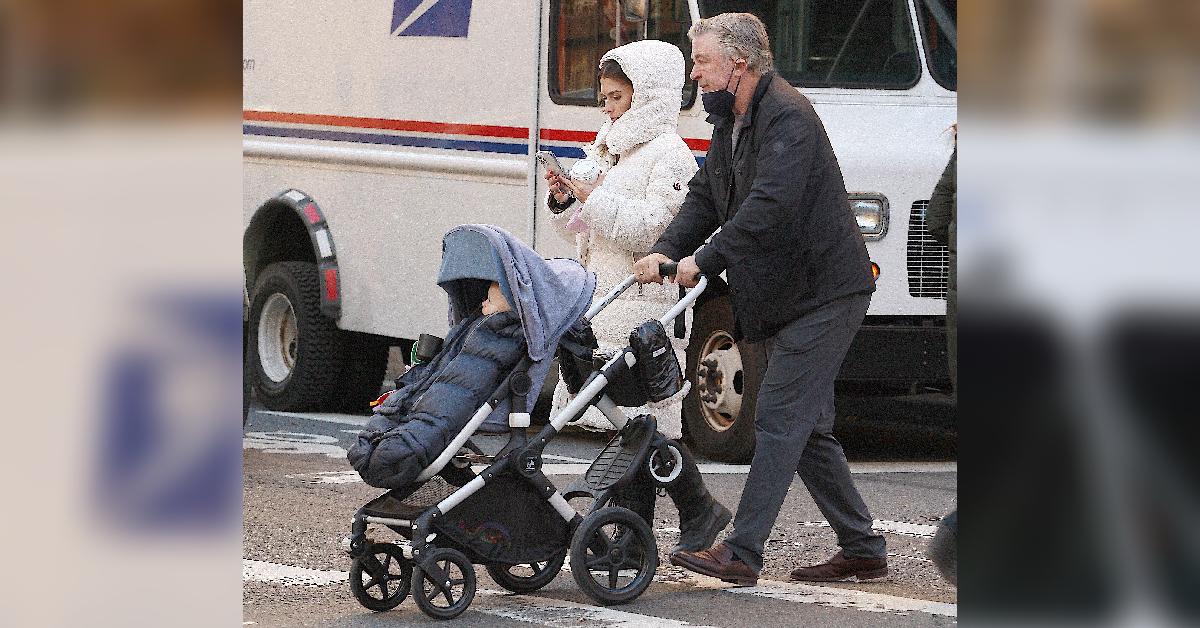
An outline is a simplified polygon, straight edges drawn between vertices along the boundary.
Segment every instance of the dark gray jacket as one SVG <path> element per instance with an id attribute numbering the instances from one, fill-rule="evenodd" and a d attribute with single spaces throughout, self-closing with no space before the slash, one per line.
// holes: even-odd
<path id="1" fill-rule="evenodd" d="M 708 117 L 716 128 L 703 166 L 689 183 L 689 192 L 679 213 L 651 250 L 677 260 L 689 255 L 720 227 L 721 231 L 695 256 L 698 266 L 709 277 L 727 270 L 737 327 L 734 334 L 755 342 L 770 336 L 803 314 L 842 296 L 875 291 L 865 244 L 849 205 L 841 171 L 822 123 L 808 99 L 772 72 L 762 76 L 743 124 L 736 153 L 731 148 L 733 118 Z"/>

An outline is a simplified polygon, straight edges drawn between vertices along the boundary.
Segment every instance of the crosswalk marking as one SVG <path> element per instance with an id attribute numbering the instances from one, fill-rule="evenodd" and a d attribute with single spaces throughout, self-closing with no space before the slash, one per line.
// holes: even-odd
<path id="1" fill-rule="evenodd" d="M 697 626 L 689 622 L 622 611 L 611 608 L 594 606 L 546 597 L 526 595 L 515 595 L 493 590 L 483 590 L 478 593 L 488 601 L 487 605 L 472 606 L 472 610 L 491 615 L 538 625 L 566 628 L 584 625 L 599 625 L 629 628 L 648 626 L 674 627 Z"/>
<path id="2" fill-rule="evenodd" d="M 348 581 L 349 572 L 332 570 L 319 570 L 280 564 L 264 561 L 243 559 L 243 581 L 272 582 L 292 586 L 322 586 Z"/>
<path id="3" fill-rule="evenodd" d="M 916 473 L 957 472 L 957 464 L 941 462 L 867 463 L 853 463 L 849 464 L 853 474 Z M 361 479 L 355 471 L 335 471 L 286 475 L 292 479 L 299 479 L 307 483 L 320 484 L 339 484 L 360 482 Z M 590 463 L 549 463 L 543 465 L 542 472 L 549 476 L 580 476 L 585 473 Z M 713 463 L 705 463 L 697 465 L 703 475 L 736 474 L 747 474 L 749 469 L 749 465 L 736 465 Z M 897 532 L 923 536 L 918 528 L 908 528 L 901 532 L 898 527 Z M 565 456 L 544 456 L 548 459 L 558 459 L 569 458 Z M 477 472 L 485 468 L 481 465 L 477 465 L 472 468 Z M 328 453 L 304 450 L 296 453 Z M 259 447 L 257 441 L 247 447 Z"/>
<path id="4" fill-rule="evenodd" d="M 872 522 L 872 529 L 877 531 L 919 538 L 932 538 L 937 530 L 937 526 L 896 521 L 882 520 L 877 519 Z M 829 523 L 825 521 L 817 522 L 800 522 L 798 526 L 811 527 L 831 527 Z"/>
<path id="5" fill-rule="evenodd" d="M 739 595 L 748 595 L 790 602 L 879 613 L 907 614 L 917 612 L 957 618 L 957 605 L 856 590 L 789 582 L 762 580 L 754 587 L 736 587 L 714 578 L 688 573 L 681 579 L 668 579 L 668 583 L 690 585 L 693 590 L 710 590 Z M 687 622 L 634 613 L 536 595 L 515 595 L 492 589 L 479 589 L 477 601 L 470 609 L 486 614 L 545 626 L 562 627 L 595 623 L 601 625 L 631 628 L 638 626 L 693 626 Z M 282 584 L 286 586 L 327 586 L 347 582 L 349 574 L 345 571 L 312 569 L 243 558 L 243 580 Z"/>
<path id="6" fill-rule="evenodd" d="M 725 588 L 727 592 L 782 600 L 791 602 L 816 604 L 822 606 L 852 609 L 880 613 L 900 613 L 921 612 L 933 615 L 957 617 L 957 604 L 929 601 L 849 589 L 844 589 L 797 583 L 789 583 L 760 580 L 757 586 L 742 588 Z"/>

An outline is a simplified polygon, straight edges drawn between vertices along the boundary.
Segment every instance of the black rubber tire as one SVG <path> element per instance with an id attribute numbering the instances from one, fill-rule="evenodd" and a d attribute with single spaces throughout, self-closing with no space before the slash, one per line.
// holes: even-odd
<path id="1" fill-rule="evenodd" d="M 243 410 L 242 414 L 243 422 L 243 428 L 245 428 L 248 421 L 248 412 L 251 399 L 253 392 L 253 382 L 252 375 L 253 371 L 248 360 L 248 335 L 249 328 L 248 323 L 243 322 L 243 329 L 242 333 L 243 337 L 242 345 L 243 353 L 242 375 L 243 385 L 242 393 L 243 403 Z"/>
<path id="2" fill-rule="evenodd" d="M 431 548 L 423 561 L 433 561 L 450 574 L 450 590 L 447 594 L 425 571 L 418 563 L 414 569 L 411 587 L 413 597 L 418 606 L 427 616 L 437 619 L 451 619 L 457 617 L 468 608 L 475 594 L 477 581 L 473 566 L 467 557 L 457 550 L 446 548 Z M 462 586 L 461 594 L 455 598 L 453 589 L 457 586 Z M 461 578 L 455 578 L 454 567 L 460 572 Z"/>
<path id="3" fill-rule="evenodd" d="M 601 605 L 623 604 L 632 601 L 642 594 L 651 582 L 658 564 L 657 546 L 652 530 L 642 518 L 632 511 L 622 507 L 609 506 L 586 516 L 574 533 L 571 544 L 570 561 L 572 576 L 580 588 L 590 597 Z M 626 571 L 636 567 L 636 572 L 626 585 L 618 586 L 615 581 L 621 571 Z M 592 569 L 605 570 L 608 574 L 607 584 L 600 583 L 592 573 Z M 615 556 L 609 551 L 619 549 Z"/>
<path id="4" fill-rule="evenodd" d="M 389 342 L 384 338 L 368 334 L 352 332 L 342 332 L 343 365 L 332 409 L 353 414 L 371 414 L 370 402 L 380 396 L 388 358 Z"/>
<path id="5" fill-rule="evenodd" d="M 412 562 L 404 557 L 400 547 L 391 543 L 372 543 L 368 553 L 379 562 L 379 567 L 373 565 L 369 567 L 364 559 L 355 559 L 352 563 L 349 576 L 350 588 L 356 599 L 365 607 L 374 611 L 386 611 L 394 608 L 404 601 L 410 591 L 413 568 Z M 371 594 L 372 589 L 377 589 L 380 594 L 379 598 Z M 372 569 L 377 571 L 380 566 L 384 570 L 380 573 L 371 574 Z M 394 582 L 394 588 L 389 592 L 388 584 Z M 363 581 L 364 574 L 368 577 L 368 582 Z"/>
<path id="6" fill-rule="evenodd" d="M 266 267 L 257 279 L 251 301 L 249 351 L 256 397 L 271 410 L 294 411 L 319 409 L 332 398 L 336 390 L 344 356 L 342 344 L 344 337 L 333 321 L 320 312 L 320 281 L 316 265 L 308 262 L 286 261 L 274 263 Z M 281 381 L 275 381 L 265 373 L 259 353 L 260 324 L 264 306 L 273 294 L 280 294 L 288 300 L 296 317 L 297 335 L 294 365 L 290 373 Z"/>
<path id="7" fill-rule="evenodd" d="M 755 345 L 742 341 L 737 343 L 742 362 L 742 379 L 734 384 L 742 388 L 742 400 L 740 411 L 725 430 L 718 430 L 706 420 L 698 391 L 697 368 L 702 357 L 700 354 L 709 338 L 717 334 L 725 334 L 731 339 L 733 335 L 734 319 L 728 297 L 722 296 L 705 302 L 694 311 L 693 324 L 687 354 L 685 376 L 692 385 L 692 389 L 684 399 L 683 410 L 686 432 L 696 450 L 712 460 L 730 463 L 748 462 L 753 454 L 755 443 L 754 416 L 758 392 L 766 367 L 766 361 L 761 344 Z"/>
<path id="8" fill-rule="evenodd" d="M 540 589 L 550 583 L 559 573 L 566 559 L 567 549 L 564 550 L 546 562 L 515 565 L 490 564 L 486 566 L 488 573 L 500 586 L 513 593 L 529 593 Z M 523 576 L 514 574 L 509 571 L 515 567 L 530 567 L 534 572 L 531 576 Z"/>

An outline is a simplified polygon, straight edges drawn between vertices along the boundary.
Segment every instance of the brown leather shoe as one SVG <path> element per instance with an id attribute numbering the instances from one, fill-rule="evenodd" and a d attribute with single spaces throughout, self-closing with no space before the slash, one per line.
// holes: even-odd
<path id="1" fill-rule="evenodd" d="M 698 573 L 713 577 L 741 586 L 755 586 L 759 575 L 745 563 L 736 557 L 731 549 L 723 543 L 719 543 L 710 548 L 696 552 L 681 551 L 670 556 L 670 563 Z"/>
<path id="2" fill-rule="evenodd" d="M 876 580 L 887 577 L 889 573 L 886 558 L 868 559 L 849 558 L 839 551 L 836 555 L 824 563 L 816 565 L 797 568 L 790 573 L 793 580 L 820 582 L 853 581 L 865 581 Z"/>

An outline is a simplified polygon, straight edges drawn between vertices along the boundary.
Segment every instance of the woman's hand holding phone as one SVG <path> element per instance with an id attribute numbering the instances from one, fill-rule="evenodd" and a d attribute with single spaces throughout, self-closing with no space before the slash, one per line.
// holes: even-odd
<path id="1" fill-rule="evenodd" d="M 554 197 L 557 202 L 562 203 L 567 202 L 569 191 L 563 179 L 551 171 L 546 171 L 544 177 L 548 183 L 548 188 L 550 192 Z"/>

